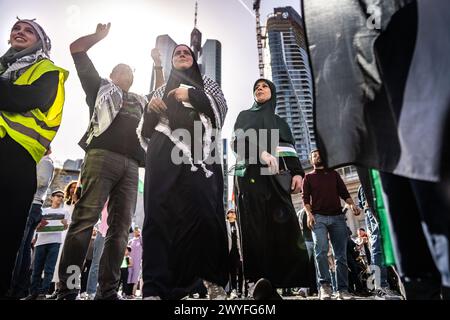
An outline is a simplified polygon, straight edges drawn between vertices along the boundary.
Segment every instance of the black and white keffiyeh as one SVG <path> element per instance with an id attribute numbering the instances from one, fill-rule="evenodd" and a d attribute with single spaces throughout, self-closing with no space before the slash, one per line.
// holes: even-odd
<path id="1" fill-rule="evenodd" d="M 203 160 L 194 163 L 190 147 L 185 143 L 172 134 L 172 131 L 169 125 L 169 121 L 167 117 L 161 116 L 159 121 L 155 128 L 155 130 L 160 132 L 167 136 L 183 153 L 189 160 L 191 165 L 191 171 L 196 171 L 199 169 L 195 166 L 200 164 L 208 178 L 214 173 L 206 169 L 205 161 L 211 154 L 211 149 L 213 128 L 211 119 L 202 113 L 198 113 L 204 129 L 203 144 Z M 216 141 L 221 141 L 220 135 L 227 111 L 227 105 L 222 91 L 220 87 L 216 82 L 203 75 L 204 91 L 209 101 L 215 116 L 216 129 Z M 137 130 L 138 137 L 144 150 L 147 151 L 149 139 L 142 135 L 142 129 L 144 121 L 144 117 L 142 117 Z M 163 85 L 154 92 L 152 97 L 162 99 L 165 93 L 166 85 Z M 222 143 L 218 143 L 219 154 L 221 154 Z"/>
<path id="2" fill-rule="evenodd" d="M 100 87 L 97 96 L 92 117 L 91 118 L 88 130 L 88 135 L 86 143 L 89 144 L 95 136 L 97 137 L 107 130 L 119 112 L 123 105 L 123 90 L 120 88 L 111 81 L 106 79 L 101 79 Z M 143 96 L 132 93 L 128 93 L 128 96 L 133 96 L 141 106 L 142 110 L 148 101 Z"/>
<path id="3" fill-rule="evenodd" d="M 20 22 L 29 24 L 36 32 L 38 40 L 32 47 L 18 51 L 11 47 L 0 59 L 0 78 L 12 81 L 17 80 L 30 66 L 43 59 L 50 59 L 51 41 L 41 26 L 32 19 L 19 19 L 19 17 L 15 25 Z"/>

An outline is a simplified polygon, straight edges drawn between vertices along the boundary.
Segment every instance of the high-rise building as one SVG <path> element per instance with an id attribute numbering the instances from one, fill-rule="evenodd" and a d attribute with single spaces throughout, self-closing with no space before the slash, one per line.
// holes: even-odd
<path id="1" fill-rule="evenodd" d="M 296 142 L 296 149 L 301 160 L 307 161 L 311 150 L 315 148 L 315 140 L 313 118 L 313 94 L 312 90 L 313 86 L 309 63 L 306 49 L 304 28 L 302 19 L 298 13 L 291 7 L 283 7 L 281 8 L 275 8 L 273 14 L 269 15 L 266 28 L 266 55 L 268 59 L 266 63 L 267 76 L 271 75 L 272 80 L 277 88 L 277 114 L 286 120 L 291 128 Z"/>
<path id="2" fill-rule="evenodd" d="M 167 35 L 159 35 L 156 40 L 155 48 L 159 50 L 161 57 L 162 64 L 164 76 L 164 79 L 167 80 L 170 74 L 171 68 L 172 54 L 177 44 L 170 36 L 166 34 Z M 152 74 L 150 87 L 150 91 L 157 89 L 155 86 L 155 73 L 152 69 Z"/>
<path id="3" fill-rule="evenodd" d="M 201 50 L 201 70 L 203 74 L 215 81 L 221 86 L 221 43 L 217 40 L 207 39 Z"/>

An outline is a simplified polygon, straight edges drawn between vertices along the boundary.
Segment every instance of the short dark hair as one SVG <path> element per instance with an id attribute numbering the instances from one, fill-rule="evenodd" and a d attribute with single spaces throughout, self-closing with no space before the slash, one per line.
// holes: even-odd
<path id="1" fill-rule="evenodd" d="M 366 229 L 362 228 L 357 229 L 365 232 L 365 230 Z"/>

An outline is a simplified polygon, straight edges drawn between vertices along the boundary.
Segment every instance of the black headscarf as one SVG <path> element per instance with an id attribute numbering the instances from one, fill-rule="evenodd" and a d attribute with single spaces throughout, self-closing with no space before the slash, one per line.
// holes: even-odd
<path id="1" fill-rule="evenodd" d="M 181 44 L 176 46 L 172 54 L 172 58 L 178 47 L 183 46 L 187 47 L 191 53 L 193 59 L 193 63 L 191 67 L 185 70 L 176 70 L 172 61 L 172 67 L 170 75 L 166 85 L 163 100 L 167 107 L 167 115 L 171 129 L 174 130 L 178 128 L 182 128 L 191 129 L 193 126 L 193 121 L 199 120 L 198 112 L 193 109 L 185 108 L 182 103 L 177 101 L 173 96 L 169 97 L 167 96 L 170 91 L 174 89 L 179 88 L 180 84 L 183 84 L 194 87 L 197 89 L 204 90 L 204 86 L 203 79 L 193 51 L 187 45 Z"/>
<path id="2" fill-rule="evenodd" d="M 242 111 L 237 118 L 234 128 L 235 131 L 241 129 L 245 131 L 249 129 L 254 129 L 258 131 L 260 129 L 265 129 L 269 130 L 274 129 L 279 129 L 279 134 L 280 142 L 296 145 L 290 128 L 285 120 L 275 114 L 276 106 L 276 87 L 270 80 L 260 78 L 256 81 L 253 87 L 253 93 L 255 90 L 258 82 L 263 81 L 267 83 L 271 91 L 271 98 L 267 101 L 263 103 L 254 102 L 253 106 L 248 110 Z M 267 148 L 269 153 L 274 154 L 275 150 L 271 150 L 270 132 L 267 141 Z"/>

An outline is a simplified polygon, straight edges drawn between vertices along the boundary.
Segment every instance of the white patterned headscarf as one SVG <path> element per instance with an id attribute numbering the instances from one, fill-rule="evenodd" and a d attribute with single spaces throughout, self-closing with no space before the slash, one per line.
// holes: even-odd
<path id="1" fill-rule="evenodd" d="M 14 81 L 32 65 L 38 61 L 44 59 L 50 59 L 51 41 L 41 26 L 33 19 L 18 19 L 18 20 L 13 27 L 18 23 L 27 23 L 33 28 L 37 35 L 39 40 L 31 47 L 18 51 L 11 47 L 0 59 L 0 78 Z"/>

